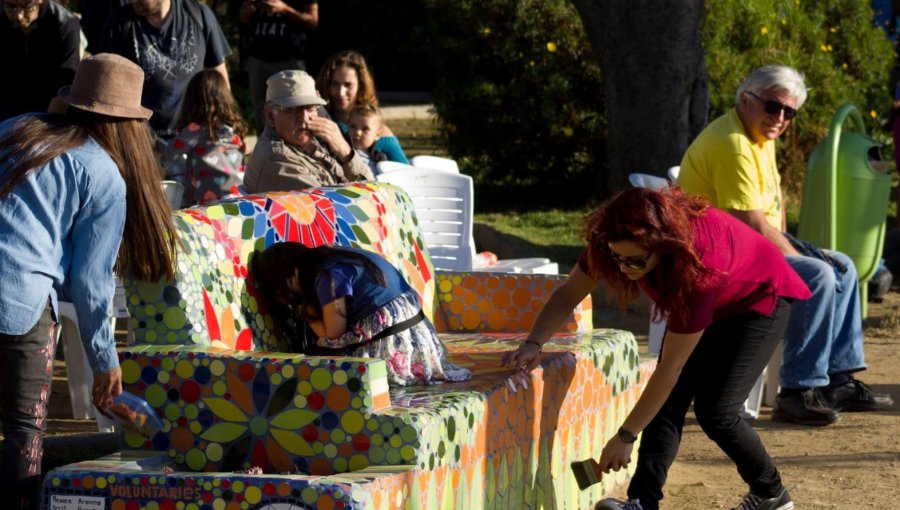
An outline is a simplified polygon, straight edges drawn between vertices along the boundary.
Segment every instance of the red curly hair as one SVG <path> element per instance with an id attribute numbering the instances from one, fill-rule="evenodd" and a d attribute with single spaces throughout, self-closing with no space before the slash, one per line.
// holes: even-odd
<path id="1" fill-rule="evenodd" d="M 721 276 L 718 272 L 705 266 L 693 248 L 693 220 L 705 215 L 710 205 L 706 199 L 695 195 L 689 195 L 679 188 L 673 187 L 658 191 L 644 188 L 634 188 L 616 194 L 588 217 L 583 233 L 587 246 L 587 257 L 591 276 L 605 279 L 616 293 L 622 306 L 636 299 L 639 292 L 638 283 L 626 277 L 610 254 L 609 242 L 632 241 L 649 252 L 658 254 L 661 258 L 653 272 L 662 272 L 663 276 L 653 280 L 659 283 L 655 317 L 677 317 L 682 320 L 688 320 L 687 298 L 694 290 L 713 284 Z"/>

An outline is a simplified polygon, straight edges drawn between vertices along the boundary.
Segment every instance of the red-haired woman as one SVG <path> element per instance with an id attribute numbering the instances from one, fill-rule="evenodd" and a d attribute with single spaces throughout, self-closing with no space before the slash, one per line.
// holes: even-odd
<path id="1" fill-rule="evenodd" d="M 674 188 L 661 191 L 633 189 L 619 193 L 588 218 L 585 233 L 587 248 L 566 281 L 544 305 L 529 336 L 517 350 L 503 356 L 504 365 L 531 370 L 540 362 L 540 349 L 576 305 L 602 281 L 608 282 L 623 304 L 636 298 L 641 289 L 651 298 L 668 325 L 657 367 L 638 401 L 615 436 L 604 447 L 599 463 L 604 472 L 627 467 L 638 432 L 644 431 L 636 471 L 628 490 L 628 501 L 605 499 L 597 508 L 636 510 L 656 510 L 663 496 L 662 487 L 677 452 L 687 409 L 693 400 L 696 419 L 706 434 L 731 458 L 750 490 L 736 509 L 786 510 L 794 507 L 773 462 L 752 427 L 738 416 L 741 406 L 771 356 L 786 327 L 792 299 L 808 299 L 810 292 L 772 243 L 730 215 L 709 206 L 705 200 Z"/>

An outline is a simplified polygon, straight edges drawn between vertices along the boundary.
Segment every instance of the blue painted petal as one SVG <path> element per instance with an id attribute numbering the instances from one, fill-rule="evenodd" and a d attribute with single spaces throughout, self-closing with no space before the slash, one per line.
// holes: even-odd
<path id="1" fill-rule="evenodd" d="M 257 373 L 252 385 L 252 396 L 256 410 L 258 414 L 263 414 L 264 411 L 269 401 L 271 386 L 269 380 L 268 374 L 264 367 L 260 367 L 257 371 Z"/>
<path id="2" fill-rule="evenodd" d="M 243 201 L 238 203 L 241 214 L 245 216 L 252 216 L 256 212 L 255 203 L 248 201 Z"/>
<path id="3" fill-rule="evenodd" d="M 261 213 L 254 218 L 255 222 L 254 229 L 254 237 L 263 237 L 267 228 L 267 216 L 263 213 Z"/>
<path id="4" fill-rule="evenodd" d="M 350 223 L 339 218 L 337 220 L 337 230 L 339 233 L 347 236 L 351 239 L 355 239 L 355 235 L 353 235 Z M 354 236 L 350 238 L 349 236 Z"/>

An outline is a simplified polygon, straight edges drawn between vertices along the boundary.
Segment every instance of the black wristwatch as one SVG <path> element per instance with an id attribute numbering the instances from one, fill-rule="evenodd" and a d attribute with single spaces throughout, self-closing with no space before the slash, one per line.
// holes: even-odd
<path id="1" fill-rule="evenodd" d="M 637 435 L 625 429 L 620 427 L 618 430 L 618 436 L 619 440 L 626 444 L 630 444 L 634 443 L 637 439 Z"/>

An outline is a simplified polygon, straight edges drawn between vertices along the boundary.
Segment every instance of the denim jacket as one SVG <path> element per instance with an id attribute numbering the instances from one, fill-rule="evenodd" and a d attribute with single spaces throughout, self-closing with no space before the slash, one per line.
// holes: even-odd
<path id="1" fill-rule="evenodd" d="M 121 242 L 126 210 L 124 182 L 115 163 L 92 138 L 81 146 L 72 149 L 33 171 L 0 201 L 0 332 L 9 335 L 24 335 L 36 325 L 49 300 L 54 311 L 58 310 L 57 299 L 72 301 L 76 309 L 81 337 L 90 364 L 94 372 L 105 372 L 119 365 L 108 311 L 115 291 L 113 269 Z M 5 182 L 10 165 L 9 157 L 0 157 L 0 185 Z M 4 136 L 18 118 L 14 118 L 0 124 L 0 137 Z"/>

